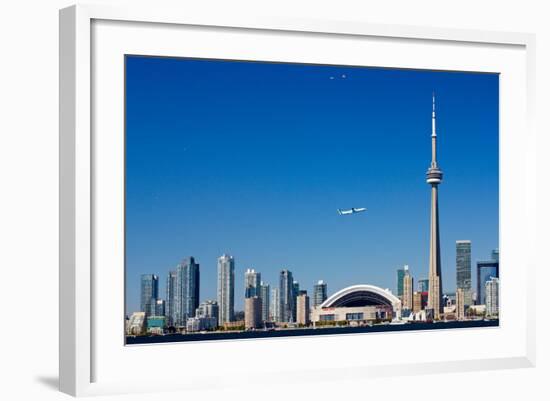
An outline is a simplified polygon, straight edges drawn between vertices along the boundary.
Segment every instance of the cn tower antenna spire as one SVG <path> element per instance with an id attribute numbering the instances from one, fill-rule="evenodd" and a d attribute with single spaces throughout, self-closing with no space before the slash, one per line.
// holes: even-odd
<path id="1" fill-rule="evenodd" d="M 436 123 L 435 104 L 435 92 L 432 92 L 432 137 L 436 137 Z"/>
<path id="2" fill-rule="evenodd" d="M 432 92 L 432 132 L 431 136 L 432 140 L 432 156 L 431 167 L 436 169 L 437 165 L 437 145 L 436 140 L 437 142 L 436 125 L 435 100 L 435 92 Z"/>

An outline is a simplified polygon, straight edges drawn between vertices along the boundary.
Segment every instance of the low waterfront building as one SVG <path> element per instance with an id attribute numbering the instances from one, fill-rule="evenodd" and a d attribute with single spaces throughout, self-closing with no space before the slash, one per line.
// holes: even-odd
<path id="1" fill-rule="evenodd" d="M 424 322 L 428 319 L 427 310 L 425 309 L 423 309 L 417 312 L 414 312 L 410 314 L 407 320 L 410 321 L 420 322 Z"/>
<path id="2" fill-rule="evenodd" d="M 186 326 L 186 332 L 195 332 L 199 331 L 212 330 L 217 327 L 217 317 L 192 317 L 187 319 Z"/>
<path id="3" fill-rule="evenodd" d="M 141 335 L 145 333 L 146 329 L 146 312 L 134 312 L 130 317 L 127 326 L 127 335 Z"/>
<path id="4" fill-rule="evenodd" d="M 331 324 L 327 322 L 347 321 L 348 322 L 370 322 L 380 320 L 386 320 L 401 319 L 401 315 L 402 305 L 400 299 L 393 295 L 390 291 L 371 285 L 355 285 L 342 289 L 333 295 L 320 305 L 312 309 L 311 316 L 311 320 L 316 324 Z"/>
<path id="5" fill-rule="evenodd" d="M 472 317 L 481 317 L 485 315 L 486 313 L 486 305 L 470 305 L 467 311 Z"/>
<path id="6" fill-rule="evenodd" d="M 160 334 L 162 334 L 166 326 L 167 320 L 165 316 L 148 316 L 147 319 L 147 333 Z"/>
<path id="7" fill-rule="evenodd" d="M 235 330 L 240 330 L 244 329 L 245 325 L 245 324 L 244 320 L 237 320 L 235 321 L 229 322 L 225 322 L 222 327 L 223 327 L 223 329 L 228 331 Z"/>

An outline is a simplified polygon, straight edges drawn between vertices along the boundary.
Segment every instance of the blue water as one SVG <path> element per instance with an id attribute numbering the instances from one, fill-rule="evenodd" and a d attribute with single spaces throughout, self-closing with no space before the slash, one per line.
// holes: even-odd
<path id="1" fill-rule="evenodd" d="M 264 331 L 260 330 L 256 331 L 236 332 L 217 332 L 190 334 L 172 334 L 161 336 L 154 336 L 126 337 L 126 345 L 179 342 L 248 339 L 262 338 L 283 337 L 308 336 L 346 334 L 390 332 L 403 331 L 434 330 L 464 328 L 499 327 L 499 320 L 481 321 L 463 321 L 428 323 L 412 323 L 397 325 L 377 325 L 370 327 L 343 327 L 292 329 L 284 330 Z"/>

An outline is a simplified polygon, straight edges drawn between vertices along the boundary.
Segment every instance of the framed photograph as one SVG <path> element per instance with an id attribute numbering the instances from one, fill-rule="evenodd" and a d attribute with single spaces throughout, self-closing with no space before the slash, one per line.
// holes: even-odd
<path id="1" fill-rule="evenodd" d="M 60 388 L 71 395 L 82 395 L 194 388 L 206 378 L 226 386 L 244 375 L 264 383 L 292 379 L 298 371 L 304 381 L 348 376 L 374 377 L 381 372 L 402 373 L 412 368 L 421 373 L 534 366 L 534 288 L 528 278 L 535 268 L 529 248 L 534 234 L 533 159 L 535 137 L 530 127 L 534 79 L 532 35 L 343 22 L 166 13 L 140 9 L 116 9 L 99 6 L 73 6 L 60 12 L 60 211 Z M 270 363 L 249 365 L 246 361 L 259 354 Z M 155 371 L 141 369 L 145 362 L 164 367 Z"/>

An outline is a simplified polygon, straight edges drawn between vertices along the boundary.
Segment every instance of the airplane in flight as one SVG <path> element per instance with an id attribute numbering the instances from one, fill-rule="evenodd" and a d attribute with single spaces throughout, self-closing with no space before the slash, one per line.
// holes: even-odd
<path id="1" fill-rule="evenodd" d="M 360 208 L 342 209 L 337 209 L 339 215 L 345 215 L 363 212 L 366 211 L 366 208 L 362 207 L 364 208 Z"/>

